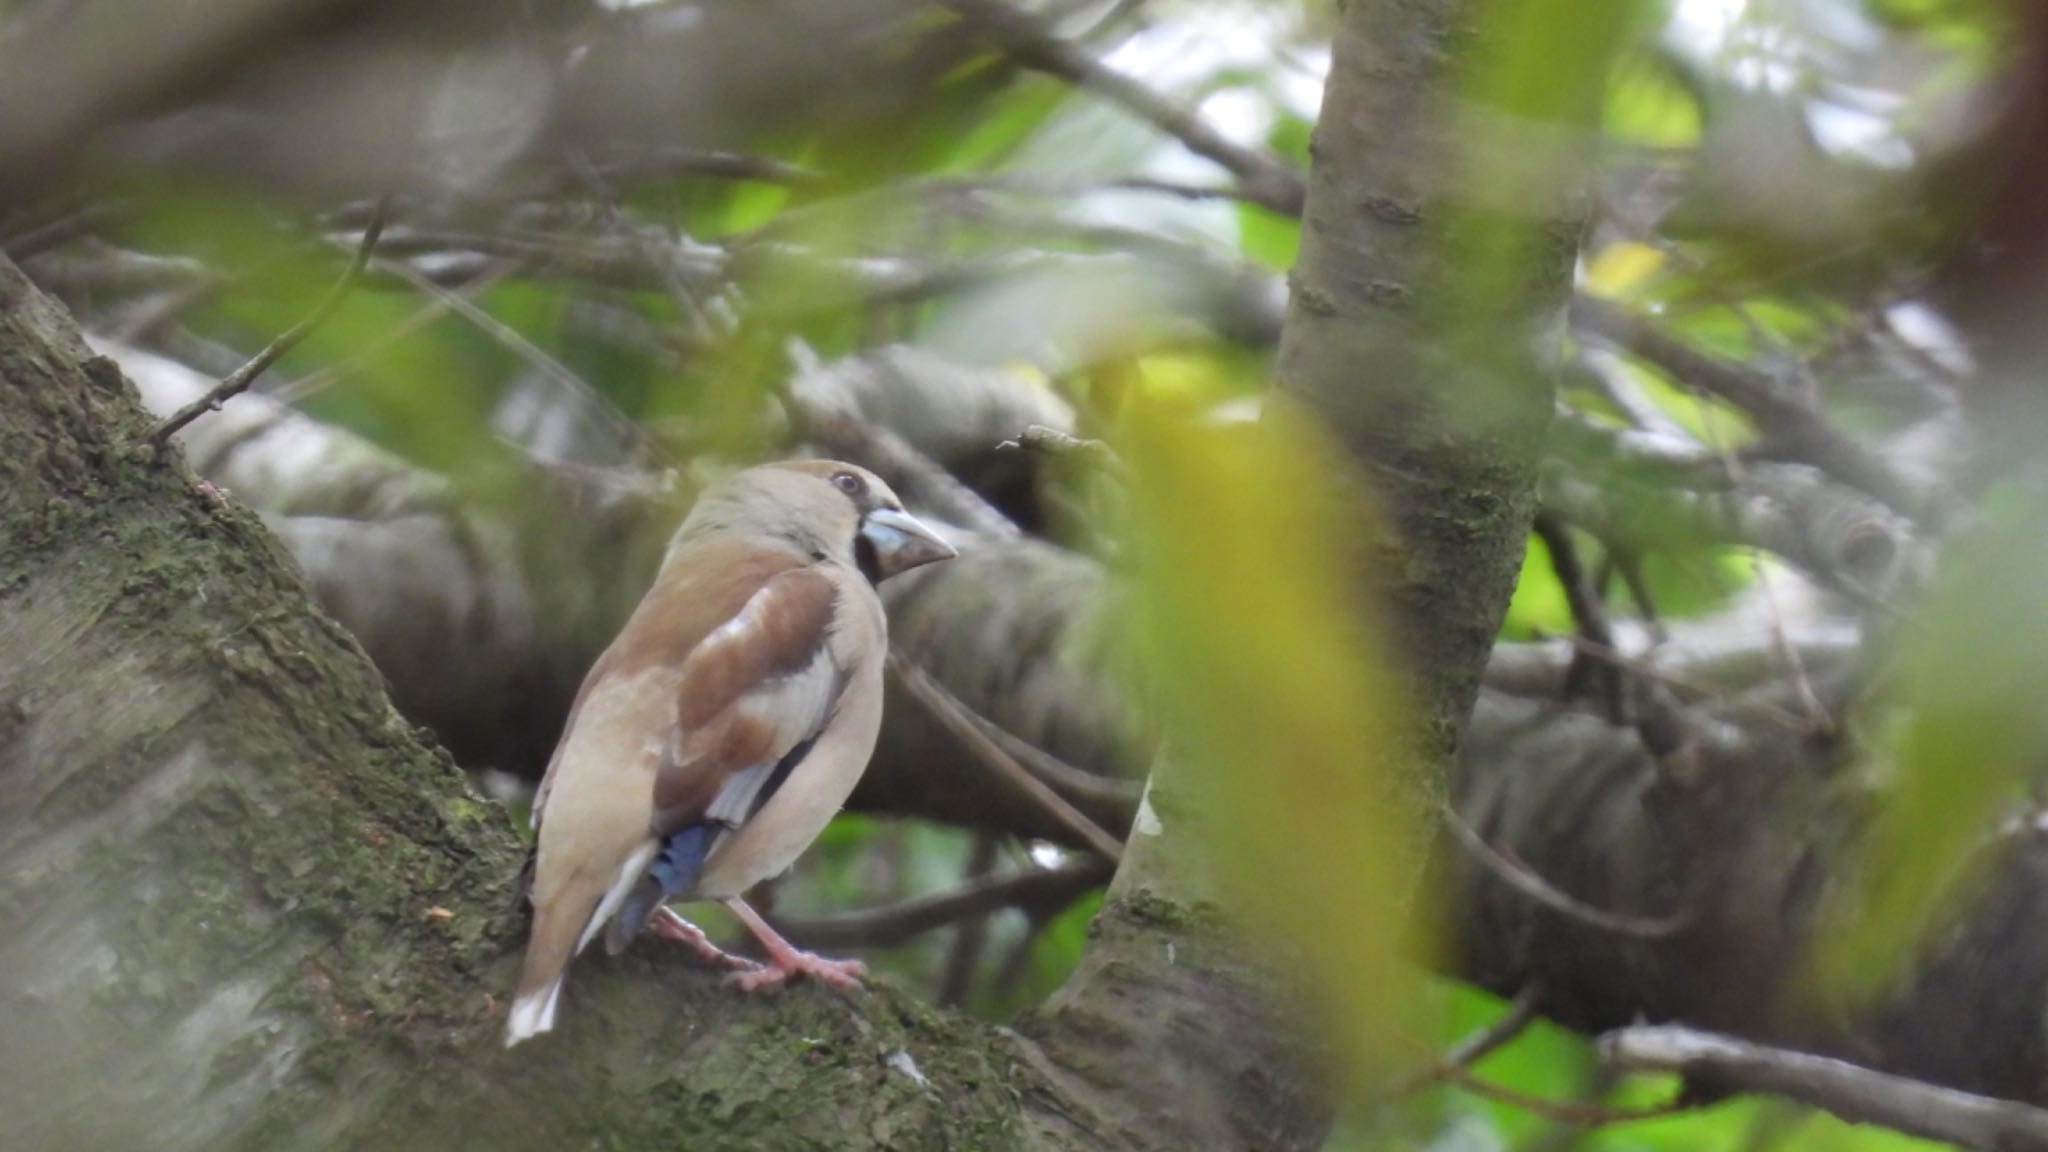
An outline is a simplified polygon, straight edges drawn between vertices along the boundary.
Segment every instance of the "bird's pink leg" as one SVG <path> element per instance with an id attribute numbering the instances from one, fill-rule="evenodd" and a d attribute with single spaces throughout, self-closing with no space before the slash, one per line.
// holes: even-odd
<path id="1" fill-rule="evenodd" d="M 712 943 L 701 929 L 665 905 L 657 909 L 649 923 L 649 929 L 659 937 L 688 946 L 700 956 L 714 963 L 742 970 L 752 970 L 760 967 L 751 960 L 725 952 Z"/>
<path id="2" fill-rule="evenodd" d="M 783 938 L 757 913 L 740 898 L 726 900 L 727 905 L 762 943 L 768 955 L 768 965 L 746 972 L 737 973 L 727 978 L 745 992 L 778 985 L 797 975 L 807 976 L 838 987 L 856 987 L 867 969 L 859 960 L 834 960 L 797 949 Z"/>

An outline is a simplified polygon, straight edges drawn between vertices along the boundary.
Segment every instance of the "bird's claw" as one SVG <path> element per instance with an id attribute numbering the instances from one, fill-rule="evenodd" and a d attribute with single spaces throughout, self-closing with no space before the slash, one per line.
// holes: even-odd
<path id="1" fill-rule="evenodd" d="M 761 967 L 753 961 L 724 951 L 716 946 L 700 928 L 667 907 L 660 907 L 649 922 L 649 929 L 656 935 L 664 939 L 685 945 L 710 962 L 739 970 L 739 974 L 745 974 Z"/>
<path id="2" fill-rule="evenodd" d="M 858 960 L 841 960 L 822 957 L 812 953 L 792 950 L 789 954 L 772 957 L 766 965 L 728 975 L 726 980 L 744 992 L 753 992 L 780 985 L 797 976 L 808 977 L 838 988 L 857 988 L 866 972 L 866 965 Z"/>

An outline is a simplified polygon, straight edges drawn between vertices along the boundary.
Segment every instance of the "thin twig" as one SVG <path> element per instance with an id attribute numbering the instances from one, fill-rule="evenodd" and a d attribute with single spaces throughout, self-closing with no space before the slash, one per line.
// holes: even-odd
<path id="1" fill-rule="evenodd" d="M 438 283 L 402 262 L 378 261 L 378 270 L 390 273 L 431 298 L 443 302 L 449 310 L 462 317 L 538 371 L 544 377 L 573 394 L 613 426 L 623 446 L 634 445 L 649 453 L 646 462 L 673 463 L 665 450 L 640 425 L 618 410 L 609 398 L 561 362 L 514 329 L 465 296 Z"/>
<path id="2" fill-rule="evenodd" d="M 1080 180 L 1031 172 L 995 172 L 956 177 L 935 177 L 892 187 L 892 195 L 971 195 L 993 193 L 1045 198 L 1074 198 L 1109 192 L 1124 192 L 1156 194 L 1192 201 L 1225 200 L 1255 202 L 1252 193 L 1241 185 L 1195 183 L 1149 177 L 1131 176 Z"/>
<path id="3" fill-rule="evenodd" d="M 1894 1075 L 1828 1057 L 1773 1047 L 1678 1026 L 1629 1026 L 1600 1039 L 1602 1057 L 1624 1069 L 1704 1075 L 1742 1090 L 1770 1093 L 1820 1108 L 1850 1122 L 1876 1124 L 1919 1137 L 1981 1149 L 2048 1149 L 2048 1111 L 2019 1101 L 1983 1096 Z"/>
<path id="4" fill-rule="evenodd" d="M 1001 0 L 938 0 L 945 8 L 992 31 L 1024 64 L 1063 78 L 1120 106 L 1234 174 L 1244 184 L 1245 198 L 1286 216 L 1300 216 L 1306 196 L 1306 183 L 1301 173 L 1269 151 L 1245 146 L 1226 137 L 1190 106 L 1108 66 L 1077 45 L 1056 35 L 1035 15 Z"/>
<path id="5" fill-rule="evenodd" d="M 1609 542 L 1607 560 L 1621 578 L 1637 608 L 1639 618 L 1650 634 L 1653 648 L 1664 643 L 1669 636 L 1647 580 L 1641 555 L 1635 549 L 1616 545 Z"/>
<path id="6" fill-rule="evenodd" d="M 1540 985 L 1532 983 L 1523 987 L 1500 1018 L 1459 1040 L 1432 1065 L 1404 1078 L 1386 1090 L 1386 1096 L 1393 1098 L 1405 1097 L 1450 1077 L 1457 1071 L 1466 1070 L 1483 1058 L 1520 1036 L 1537 1018 L 1542 995 Z"/>
<path id="7" fill-rule="evenodd" d="M 1520 1092 L 1478 1077 L 1460 1068 L 1452 1068 L 1444 1075 L 1447 1081 L 1472 1094 L 1549 1119 L 1582 1127 L 1591 1127 L 1663 1118 L 1689 1110 L 1695 1106 L 1681 1099 L 1646 1108 L 1621 1108 L 1562 1100 Z"/>
<path id="8" fill-rule="evenodd" d="M 812 169 L 771 157 L 724 151 L 665 146 L 657 146 L 642 149 L 618 150 L 593 158 L 593 167 L 608 180 L 630 181 L 672 176 L 687 176 L 813 187 L 823 181 L 822 174 Z"/>
<path id="9" fill-rule="evenodd" d="M 124 213 L 128 206 L 117 201 L 90 205 L 46 222 L 0 238 L 0 248 L 10 259 L 19 262 L 83 236 L 99 225 Z"/>
<path id="10" fill-rule="evenodd" d="M 1836 729 L 1833 720 L 1814 690 L 1804 665 L 1788 638 L 1783 615 L 1779 605 L 1760 549 L 1752 546 L 1749 555 L 1754 575 L 1771 623 L 1774 644 L 1786 662 L 1802 705 L 1806 711 L 1811 732 L 1830 733 Z M 1709 415 L 1703 409 L 1701 414 L 1709 445 L 1720 462 L 1732 489 L 1739 487 L 1745 476 L 1744 465 L 1721 437 Z"/>
<path id="11" fill-rule="evenodd" d="M 1126 830 L 1134 817 L 1143 791 L 1143 781 L 1101 775 L 1075 766 L 1015 734 L 971 708 L 965 708 L 963 713 L 991 739 L 1043 782 L 1069 801 L 1110 817 L 1104 827 L 1113 832 Z"/>
<path id="12" fill-rule="evenodd" d="M 201 397 L 181 408 L 152 428 L 147 437 L 149 443 L 160 448 L 177 432 L 205 413 L 219 410 L 225 401 L 249 388 L 260 375 L 333 314 L 362 276 L 373 255 L 388 219 L 391 197 L 387 195 L 379 199 L 352 258 L 343 275 L 309 315 L 281 334 L 255 356 Z"/>
<path id="13" fill-rule="evenodd" d="M 1788 667 L 1811 732 L 1831 736 L 1838 730 L 1834 719 L 1814 688 L 1804 662 L 1790 641 L 1783 614 L 1761 551 L 1752 549 L 1750 558 L 1759 591 L 1770 619 L 1774 646 Z"/>
<path id="14" fill-rule="evenodd" d="M 1661 763 L 1686 751 L 1694 740 L 1696 727 L 1678 699 L 1657 679 L 1629 678 L 1626 664 L 1604 660 L 1608 719 L 1616 725 L 1627 724 L 1636 731 L 1647 752 Z M 1547 511 L 1537 515 L 1533 529 L 1544 542 L 1579 631 L 1574 638 L 1574 657 L 1565 679 L 1564 696 L 1570 700 L 1580 683 L 1581 669 L 1591 668 L 1598 652 L 1615 650 L 1615 643 L 1602 598 L 1579 561 L 1569 528 L 1558 515 Z"/>
<path id="15" fill-rule="evenodd" d="M 1442 819 L 1466 852 L 1510 888 L 1542 906 L 1597 929 L 1642 939 L 1661 939 L 1670 937 L 1691 924 L 1693 918 L 1690 912 L 1652 919 L 1613 913 L 1589 905 L 1563 892 L 1525 865 L 1492 846 L 1451 807 L 1446 803 L 1439 808 Z"/>
<path id="16" fill-rule="evenodd" d="M 1051 869 L 1032 868 L 1014 872 L 983 876 L 949 891 L 925 895 L 872 909 L 814 918 L 772 918 L 777 930 L 801 945 L 812 948 L 883 947 L 899 944 L 922 933 L 1011 907 L 1025 908 L 1028 914 L 1045 915 L 1072 902 L 1082 894 L 1108 880 L 1111 869 L 1101 861 L 1086 858 Z"/>
<path id="17" fill-rule="evenodd" d="M 926 673 L 896 653 L 891 653 L 886 664 L 908 691 L 992 773 L 1008 781 L 1103 858 L 1113 862 L 1121 862 L 1123 846 L 1119 841 L 1034 775 L 994 741 L 970 718 L 972 711 Z"/>
<path id="18" fill-rule="evenodd" d="M 447 295 L 435 295 L 419 308 L 383 332 L 374 340 L 356 349 L 347 358 L 280 386 L 271 393 L 273 399 L 285 404 L 299 404 L 342 380 L 365 363 L 451 311 L 453 299 L 472 299 L 521 269 L 520 261 L 507 259 L 490 266 L 471 280 L 447 291 Z"/>

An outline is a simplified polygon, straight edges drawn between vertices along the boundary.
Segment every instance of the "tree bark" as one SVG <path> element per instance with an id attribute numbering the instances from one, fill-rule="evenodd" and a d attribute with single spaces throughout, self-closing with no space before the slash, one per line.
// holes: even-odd
<path id="1" fill-rule="evenodd" d="M 1517 220 L 1481 213 L 1469 181 L 1471 144 L 1458 117 L 1461 87 L 1484 57 L 1476 5 L 1455 0 L 1357 0 L 1344 6 L 1334 45 L 1332 70 L 1313 144 L 1314 164 L 1279 367 L 1283 390 L 1315 411 L 1343 438 L 1366 474 L 1388 529 L 1358 562 L 1359 579 L 1371 601 L 1385 603 L 1405 646 L 1403 666 L 1421 715 L 1426 763 L 1412 791 L 1425 800 L 1441 793 L 1442 769 L 1466 720 L 1516 578 L 1533 517 L 1535 464 L 1554 401 L 1550 372 L 1559 354 L 1580 225 L 1577 188 L 1544 188 Z M 1462 276 L 1457 258 L 1483 230 L 1504 230 L 1532 239 L 1515 289 L 1497 292 Z"/>

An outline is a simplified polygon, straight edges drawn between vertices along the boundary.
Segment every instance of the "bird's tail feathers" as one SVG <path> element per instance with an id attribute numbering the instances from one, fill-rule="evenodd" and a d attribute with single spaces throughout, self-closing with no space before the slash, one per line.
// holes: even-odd
<path id="1" fill-rule="evenodd" d="M 508 1047 L 552 1028 L 558 1000 L 568 967 L 578 949 L 579 937 L 599 900 L 599 893 L 564 893 L 555 899 L 536 903 L 528 946 L 507 1024 L 506 1043 Z"/>
<path id="2" fill-rule="evenodd" d="M 566 973 L 532 992 L 515 997 L 508 1020 L 505 1043 L 508 1048 L 534 1036 L 552 1030 L 561 989 Z"/>
<path id="3" fill-rule="evenodd" d="M 551 1028 L 562 983 L 571 960 L 596 936 L 635 887 L 660 844 L 650 839 L 625 860 L 615 875 L 605 880 L 580 872 L 556 890 L 536 900 L 528 946 L 507 1029 L 507 1047 Z"/>

